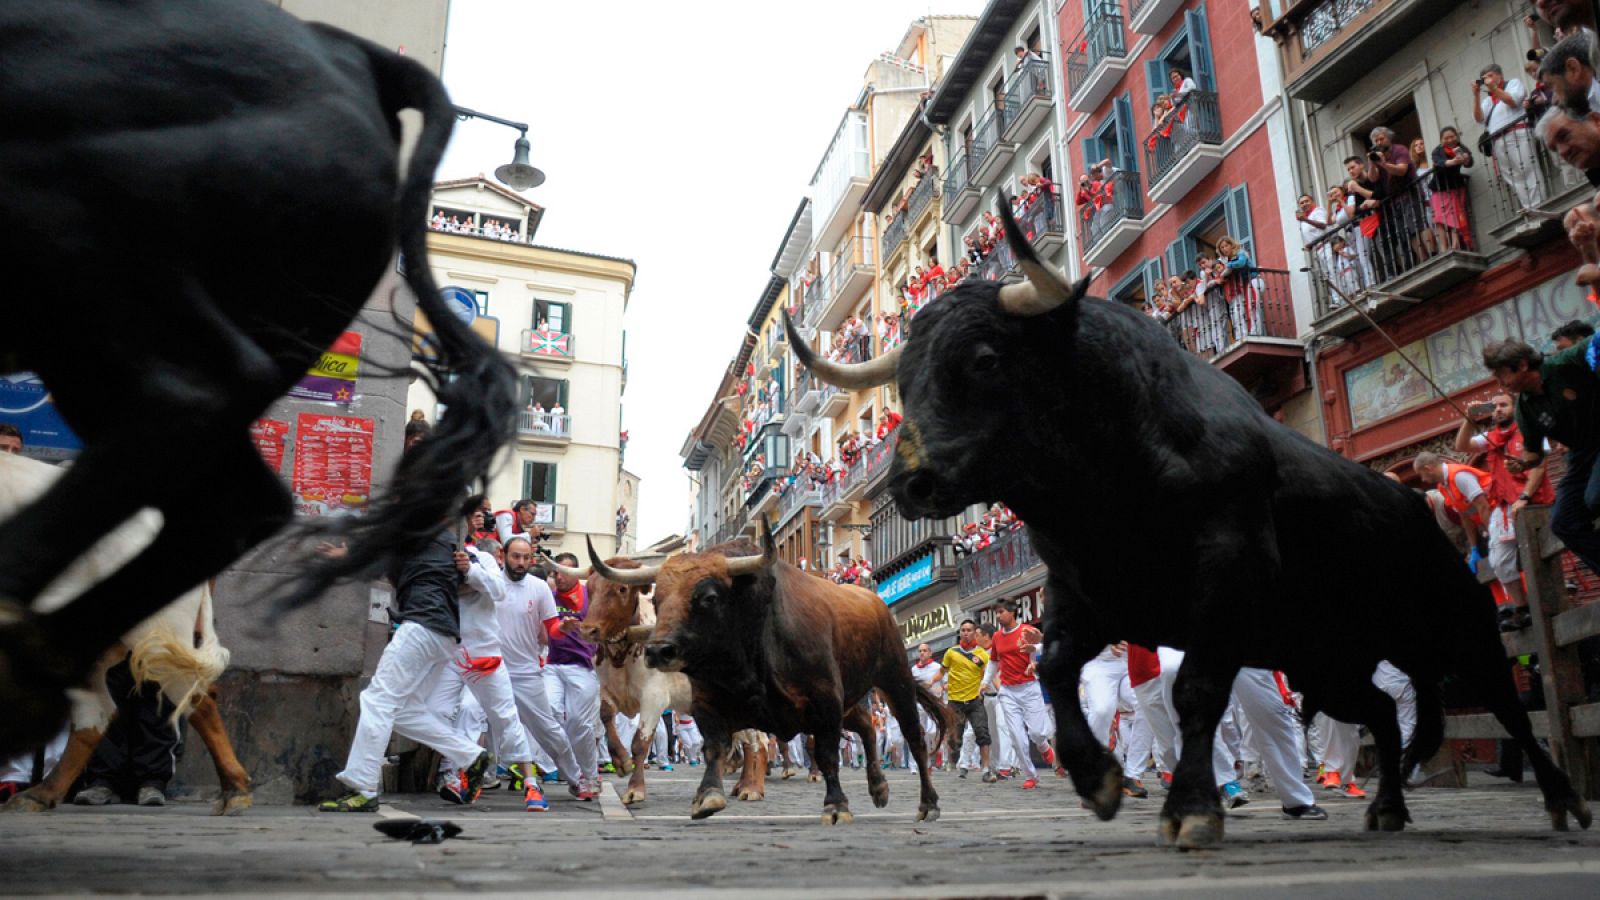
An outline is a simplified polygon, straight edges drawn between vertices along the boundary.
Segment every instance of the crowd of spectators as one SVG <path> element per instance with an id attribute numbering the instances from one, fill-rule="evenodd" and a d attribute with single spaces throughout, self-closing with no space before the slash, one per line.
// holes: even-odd
<path id="1" fill-rule="evenodd" d="M 475 223 L 469 218 L 464 219 L 457 214 L 447 214 L 441 210 L 436 212 L 428 224 L 431 230 L 443 232 L 476 235 L 504 241 L 520 241 L 521 238 L 515 225 L 490 218 L 484 217 L 481 224 Z"/>
<path id="2" fill-rule="evenodd" d="M 981 518 L 974 522 L 968 523 L 951 538 L 958 556 L 966 556 L 980 551 L 988 547 L 1000 538 L 1023 527 L 1023 522 L 1004 504 L 994 503 Z"/>
<path id="3" fill-rule="evenodd" d="M 835 583 L 860 585 L 870 587 L 872 583 L 872 566 L 869 560 L 864 558 L 859 560 L 844 558 L 821 574 Z"/>
<path id="4" fill-rule="evenodd" d="M 1219 352 L 1244 336 L 1264 334 L 1264 308 L 1260 273 L 1249 254 L 1235 238 L 1225 235 L 1218 240 L 1212 253 L 1201 252 L 1196 256 L 1195 268 L 1156 282 L 1144 305 L 1145 312 L 1163 323 L 1176 321 L 1175 333 L 1187 349 L 1203 355 Z"/>

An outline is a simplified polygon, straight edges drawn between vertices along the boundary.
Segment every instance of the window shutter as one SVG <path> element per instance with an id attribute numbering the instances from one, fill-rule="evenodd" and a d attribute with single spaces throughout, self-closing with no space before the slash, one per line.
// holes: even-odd
<path id="1" fill-rule="evenodd" d="M 524 461 L 522 465 L 522 485 L 519 499 L 532 497 L 533 462 L 528 461 Z"/>
<path id="2" fill-rule="evenodd" d="M 1143 279 L 1146 297 L 1149 298 L 1154 296 L 1155 288 L 1162 278 L 1161 259 L 1151 259 L 1146 262 L 1143 271 Z"/>
<path id="3" fill-rule="evenodd" d="M 567 409 L 570 415 L 570 408 L 568 392 L 569 384 L 567 380 L 564 379 L 558 382 L 558 401 L 562 407 Z"/>
<path id="4" fill-rule="evenodd" d="M 1191 62 L 1194 69 L 1193 76 L 1200 90 L 1211 92 L 1217 91 L 1213 71 L 1213 64 L 1206 18 L 1203 7 L 1198 10 L 1185 10 L 1185 25 L 1190 52 Z"/>
<path id="5" fill-rule="evenodd" d="M 1084 155 L 1082 172 L 1087 173 L 1090 167 L 1103 158 L 1099 141 L 1093 137 L 1083 139 L 1083 151 Z"/>
<path id="6" fill-rule="evenodd" d="M 1192 241 L 1187 238 L 1180 238 L 1169 245 L 1165 255 L 1168 273 L 1181 275 L 1186 271 L 1193 268 L 1194 262 L 1194 247 Z"/>
<path id="7" fill-rule="evenodd" d="M 1230 234 L 1237 240 L 1244 252 L 1248 253 L 1255 264 L 1260 265 L 1253 242 L 1253 233 L 1247 189 L 1247 185 L 1242 184 L 1228 193 L 1225 211 Z"/>
<path id="8" fill-rule="evenodd" d="M 1166 93 L 1168 88 L 1167 79 L 1167 66 L 1164 60 L 1157 58 L 1145 62 L 1148 97 L 1148 106 L 1153 106 L 1158 95 Z"/>
<path id="9" fill-rule="evenodd" d="M 1131 98 L 1127 93 L 1114 100 L 1118 149 L 1121 159 L 1119 167 L 1131 172 L 1137 172 L 1138 156 L 1137 152 L 1138 142 L 1134 128 Z"/>
<path id="10" fill-rule="evenodd" d="M 557 476 L 558 464 L 550 463 L 546 465 L 546 474 L 544 488 L 544 502 L 551 503 L 556 502 Z"/>
<path id="11" fill-rule="evenodd" d="M 568 303 L 552 304 L 551 305 L 560 308 L 560 326 L 558 330 L 561 334 L 568 335 L 572 334 L 572 304 Z"/>

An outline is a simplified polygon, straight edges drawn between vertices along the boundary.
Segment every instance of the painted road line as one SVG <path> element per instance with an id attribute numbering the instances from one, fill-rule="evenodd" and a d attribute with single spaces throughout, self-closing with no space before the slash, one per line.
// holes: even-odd
<path id="1" fill-rule="evenodd" d="M 599 799 L 604 819 L 610 821 L 630 821 L 635 817 L 622 802 L 613 783 L 605 781 L 599 794 Z"/>

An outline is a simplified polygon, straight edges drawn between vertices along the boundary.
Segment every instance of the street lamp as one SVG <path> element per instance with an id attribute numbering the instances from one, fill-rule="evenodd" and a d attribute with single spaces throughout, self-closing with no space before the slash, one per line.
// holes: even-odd
<path id="1" fill-rule="evenodd" d="M 545 174 L 530 164 L 529 156 L 530 144 L 526 137 L 528 124 L 511 121 L 460 106 L 454 106 L 454 111 L 458 120 L 464 121 L 473 118 L 479 118 L 517 129 L 520 134 L 514 145 L 514 156 L 512 161 L 495 169 L 496 178 L 514 190 L 523 191 L 537 187 L 545 181 Z"/>

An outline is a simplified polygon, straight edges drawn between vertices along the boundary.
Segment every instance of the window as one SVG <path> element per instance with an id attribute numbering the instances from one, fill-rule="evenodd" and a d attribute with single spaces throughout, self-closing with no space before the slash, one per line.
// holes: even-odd
<path id="1" fill-rule="evenodd" d="M 1146 301 L 1153 294 L 1155 285 L 1162 277 L 1160 260 L 1151 259 L 1141 266 L 1131 271 L 1111 289 L 1109 296 L 1113 301 L 1131 305 L 1135 310 L 1143 311 Z"/>
<path id="2" fill-rule="evenodd" d="M 1364 157 L 1371 144 L 1370 133 L 1376 127 L 1386 127 L 1394 132 L 1393 145 L 1408 147 L 1411 141 L 1423 135 L 1419 116 L 1411 94 L 1406 94 L 1396 103 L 1370 118 L 1350 134 L 1351 148 L 1350 154 Z M 1341 158 L 1337 171 L 1342 174 L 1344 170 Z M 1430 146 L 1437 141 L 1429 140 Z"/>
<path id="3" fill-rule="evenodd" d="M 1026 35 L 1021 42 L 1031 50 L 1037 52 L 1041 50 L 1041 34 L 1039 26 L 1035 26 Z"/>
<path id="4" fill-rule="evenodd" d="M 478 290 L 473 292 L 476 298 L 477 311 L 479 316 L 485 316 L 488 314 L 489 294 L 485 291 Z"/>
<path id="5" fill-rule="evenodd" d="M 571 304 L 544 300 L 536 298 L 534 302 L 534 317 L 533 328 L 538 329 L 545 329 L 561 334 L 571 334 Z"/>
<path id="6" fill-rule="evenodd" d="M 1243 251 L 1256 260 L 1247 186 L 1241 185 L 1231 189 L 1225 189 L 1180 229 L 1180 237 L 1169 246 L 1165 254 L 1166 271 L 1171 274 L 1181 274 L 1193 268 L 1198 254 L 1215 255 L 1217 242 L 1226 234 L 1238 240 Z"/>
<path id="7" fill-rule="evenodd" d="M 524 376 L 521 401 L 524 409 L 530 409 L 536 404 L 547 411 L 558 405 L 566 409 L 568 397 L 568 382 L 563 380 L 532 376 Z"/>
<path id="8" fill-rule="evenodd" d="M 557 463 L 523 461 L 522 476 L 522 498 L 544 503 L 552 503 L 556 501 L 557 478 Z"/>
<path id="9" fill-rule="evenodd" d="M 1152 105 L 1158 95 L 1171 93 L 1170 73 L 1174 68 L 1182 70 L 1195 80 L 1198 91 L 1217 92 L 1206 16 L 1203 6 L 1185 12 L 1185 27 L 1174 36 L 1155 58 L 1146 62 L 1148 105 Z"/>
<path id="10" fill-rule="evenodd" d="M 1135 136 L 1131 97 L 1127 94 L 1114 99 L 1111 113 L 1098 126 L 1093 136 L 1084 140 L 1084 166 L 1085 170 L 1104 159 L 1109 159 L 1115 168 L 1130 172 L 1136 172 L 1139 146 Z"/>

